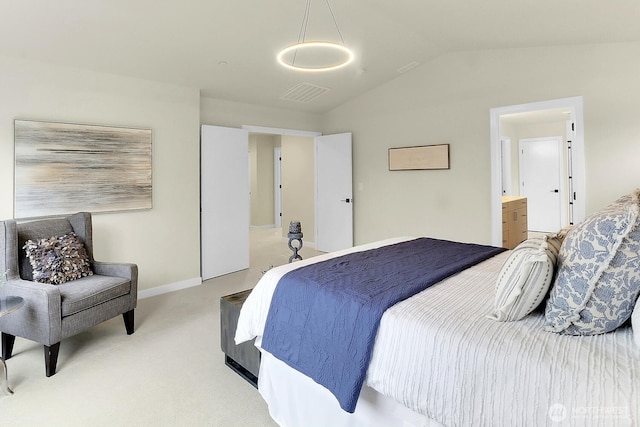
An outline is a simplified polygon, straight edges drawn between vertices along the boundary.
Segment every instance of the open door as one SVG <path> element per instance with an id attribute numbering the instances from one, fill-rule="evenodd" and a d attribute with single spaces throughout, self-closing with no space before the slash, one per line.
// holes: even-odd
<path id="1" fill-rule="evenodd" d="M 249 242 L 250 208 L 250 190 L 248 161 L 248 130 L 204 125 L 201 128 L 201 273 L 204 280 L 249 268 L 250 259 Z"/>
<path id="2" fill-rule="evenodd" d="M 315 138 L 316 156 L 316 251 L 329 252 L 353 247 L 353 203 L 352 180 L 352 137 L 351 133 L 320 136 Z"/>

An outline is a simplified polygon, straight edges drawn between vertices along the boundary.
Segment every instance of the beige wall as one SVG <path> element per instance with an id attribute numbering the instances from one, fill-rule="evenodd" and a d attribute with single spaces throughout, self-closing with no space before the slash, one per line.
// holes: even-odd
<path id="1" fill-rule="evenodd" d="M 94 214 L 94 253 L 97 260 L 134 262 L 139 265 L 139 282 L 141 290 L 174 283 L 199 283 L 199 94 L 197 90 L 135 79 L 0 57 L 0 188 L 0 219 L 13 218 L 13 119 L 22 119 L 144 128 L 152 128 L 153 208 L 149 210 Z"/>
<path id="2" fill-rule="evenodd" d="M 266 107 L 250 104 L 229 101 L 205 97 L 202 97 L 200 102 L 201 108 L 201 123 L 204 124 L 239 128 L 245 125 L 261 126 L 285 129 L 312 131 L 320 131 L 322 123 L 322 116 L 319 114 L 307 113 Z"/>
<path id="3" fill-rule="evenodd" d="M 321 116 L 211 99 L 201 99 L 198 90 L 155 82 L 4 57 L 0 57 L 0 180 L 0 219 L 13 218 L 13 119 L 45 120 L 75 123 L 148 128 L 152 129 L 153 205 L 152 210 L 94 214 L 95 254 L 98 260 L 135 262 L 139 265 L 140 291 L 150 290 L 161 286 L 180 287 L 200 283 L 199 178 L 199 127 L 201 123 L 237 127 L 246 124 L 297 129 L 318 130 Z"/>
<path id="4" fill-rule="evenodd" d="M 617 197 L 640 186 L 640 172 L 636 159 L 640 158 L 640 121 L 636 118 L 640 107 L 640 43 L 497 50 L 454 53 L 442 56 L 326 114 L 323 129 L 326 134 L 349 129 L 353 132 L 354 152 L 354 216 L 355 242 L 359 244 L 395 235 L 426 235 L 457 240 L 491 243 L 489 112 L 491 108 L 583 95 L 584 101 L 586 175 L 586 212 L 591 213 Z M 387 151 L 388 147 L 431 144 L 450 143 L 451 169 L 443 171 L 421 171 L 389 172 L 387 168 Z"/>
<path id="5" fill-rule="evenodd" d="M 354 223 L 356 244 L 398 235 L 426 235 L 465 241 L 490 242 L 490 205 L 489 108 L 583 95 L 584 99 L 587 214 L 640 185 L 640 170 L 635 159 L 640 158 L 640 95 L 640 43 L 598 45 L 460 52 L 442 56 L 323 115 L 318 115 L 200 97 L 197 90 L 123 77 L 0 57 L 0 218 L 11 218 L 13 211 L 13 122 L 15 118 L 151 128 L 153 132 L 153 210 L 95 215 L 96 257 L 108 260 L 137 262 L 140 266 L 141 290 L 199 277 L 199 123 L 235 127 L 250 125 L 329 132 L 353 131 L 354 175 Z M 388 147 L 450 143 L 451 170 L 388 172 L 387 163 Z M 311 241 L 313 216 L 306 213 L 301 218 L 306 240 Z M 303 193 L 313 196 L 312 186 Z"/>
<path id="6" fill-rule="evenodd" d="M 282 200 L 283 218 L 282 222 L 283 236 L 287 236 L 290 220 L 301 221 L 302 231 L 304 235 L 303 240 L 310 243 L 315 241 L 315 175 L 314 138 L 288 136 L 284 135 L 281 140 L 282 170 Z"/>
<path id="7" fill-rule="evenodd" d="M 250 167 L 251 183 L 251 225 L 256 227 L 267 226 L 272 226 L 275 224 L 274 215 L 274 148 L 279 145 L 280 137 L 273 135 L 249 134 L 249 146 L 251 163 Z"/>

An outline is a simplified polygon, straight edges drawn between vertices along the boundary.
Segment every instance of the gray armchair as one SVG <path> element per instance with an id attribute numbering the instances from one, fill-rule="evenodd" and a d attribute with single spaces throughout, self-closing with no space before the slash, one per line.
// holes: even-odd
<path id="1" fill-rule="evenodd" d="M 134 332 L 134 310 L 137 304 L 137 268 L 136 264 L 107 263 L 94 261 L 93 255 L 91 214 L 87 213 L 78 213 L 62 218 L 41 220 L 21 223 L 11 220 L 0 222 L 0 273 L 6 272 L 6 283 L 0 285 L 0 294 L 20 296 L 26 301 L 24 307 L 8 316 L 0 317 L 0 328 L 2 340 L 2 359 L 11 358 L 16 335 L 44 345 L 46 377 L 55 375 L 60 343 L 62 339 L 67 338 L 121 314 L 123 315 L 126 330 L 129 335 Z M 23 247 L 26 241 L 65 235 L 73 231 L 84 245 L 94 274 L 57 285 L 34 282 L 32 267 Z"/>

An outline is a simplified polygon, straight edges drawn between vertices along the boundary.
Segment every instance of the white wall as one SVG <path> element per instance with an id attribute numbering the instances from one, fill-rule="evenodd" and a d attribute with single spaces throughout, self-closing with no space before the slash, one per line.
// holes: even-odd
<path id="1" fill-rule="evenodd" d="M 139 265 L 139 285 L 141 290 L 169 284 L 199 282 L 199 94 L 197 90 L 135 79 L 8 58 L 0 56 L 0 182 L 0 219 L 13 218 L 13 119 L 38 120 L 152 129 L 153 206 L 150 210 L 94 214 L 94 254 L 97 260 L 134 262 Z"/>
<path id="2" fill-rule="evenodd" d="M 359 244 L 395 235 L 427 235 L 455 240 L 491 243 L 489 112 L 490 108 L 583 95 L 584 99 L 587 215 L 640 185 L 640 171 L 636 159 L 640 158 L 640 81 L 637 77 L 640 66 L 640 43 L 461 52 L 444 55 L 326 114 L 323 129 L 326 134 L 347 129 L 353 131 L 354 153 L 354 214 L 355 242 Z M 389 172 L 387 166 L 388 147 L 450 143 L 451 169 L 443 171 L 421 171 Z"/>

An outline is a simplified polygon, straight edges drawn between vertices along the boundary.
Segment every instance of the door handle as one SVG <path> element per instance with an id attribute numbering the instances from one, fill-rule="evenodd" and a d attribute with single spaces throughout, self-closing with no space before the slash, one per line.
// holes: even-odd
<path id="1" fill-rule="evenodd" d="M 559 189 L 555 189 L 553 190 L 550 191 L 554 193 L 559 193 Z"/>
<path id="2" fill-rule="evenodd" d="M 353 201 L 352 197 L 351 199 L 349 198 L 344 199 L 340 200 L 347 203 L 352 203 Z"/>

